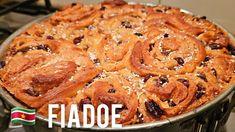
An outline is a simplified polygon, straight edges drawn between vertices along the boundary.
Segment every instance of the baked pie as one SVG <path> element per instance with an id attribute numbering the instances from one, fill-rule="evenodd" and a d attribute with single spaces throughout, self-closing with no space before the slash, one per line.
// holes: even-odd
<path id="1" fill-rule="evenodd" d="M 177 8 L 161 5 L 151 6 L 140 4 L 130 4 L 121 0 L 107 0 L 101 3 L 93 5 L 73 4 L 51 15 L 47 19 L 33 25 L 14 39 L 11 43 L 5 58 L 1 63 L 0 78 L 1 76 L 1 86 L 8 90 L 13 96 L 31 108 L 35 108 L 43 115 L 47 116 L 47 107 L 49 103 L 65 104 L 68 110 L 72 104 L 77 104 L 79 108 L 86 104 L 91 104 L 95 107 L 102 103 L 109 106 L 112 104 L 123 104 L 123 107 L 117 111 L 122 117 L 117 121 L 123 125 L 150 122 L 160 120 L 193 110 L 213 99 L 228 88 L 235 83 L 235 51 L 232 42 L 226 33 L 222 29 L 206 19 L 206 17 L 201 17 L 188 14 Z M 82 108 L 78 113 L 82 115 Z M 65 117 L 68 118 L 68 112 Z"/>

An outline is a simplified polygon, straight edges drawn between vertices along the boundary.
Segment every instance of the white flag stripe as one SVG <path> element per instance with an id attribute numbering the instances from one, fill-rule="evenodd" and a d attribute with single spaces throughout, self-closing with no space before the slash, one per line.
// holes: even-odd
<path id="1" fill-rule="evenodd" d="M 35 122 L 34 118 L 33 120 L 27 120 L 20 118 L 14 118 L 12 119 L 11 120 L 11 121 L 18 120 L 20 120 L 28 122 Z"/>
<path id="2" fill-rule="evenodd" d="M 31 113 L 26 112 L 18 110 L 14 110 L 16 111 L 12 111 L 11 114 L 18 112 L 21 113 L 32 115 L 36 113 L 35 112 Z"/>

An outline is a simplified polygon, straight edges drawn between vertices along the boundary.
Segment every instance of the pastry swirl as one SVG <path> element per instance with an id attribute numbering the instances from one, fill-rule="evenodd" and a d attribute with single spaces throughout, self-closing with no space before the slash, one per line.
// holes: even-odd
<path id="1" fill-rule="evenodd" d="M 91 104 L 96 107 L 101 104 L 106 104 L 109 108 L 111 104 L 122 104 L 122 108 L 116 111 L 122 116 L 117 122 L 125 125 L 152 122 L 160 120 L 193 110 L 210 101 L 227 89 L 230 85 L 234 85 L 235 81 L 235 51 L 233 42 L 224 31 L 204 17 L 194 16 L 183 12 L 177 8 L 162 5 L 150 6 L 139 4 L 129 4 L 122 0 L 108 0 L 94 5 L 73 4 L 54 14 L 47 19 L 39 23 L 34 24 L 18 36 L 11 42 L 5 58 L 5 65 L 0 70 L 1 86 L 8 90 L 12 95 L 28 106 L 37 109 L 39 113 L 47 116 L 48 104 L 52 103 L 65 104 L 67 112 L 72 104 L 77 104 L 79 111 L 79 115 L 83 114 L 82 108 L 84 104 Z M 69 112 L 64 115 L 68 119 Z M 55 112 L 59 113 L 60 109 Z"/>
<path id="2" fill-rule="evenodd" d="M 117 123 L 124 123 L 128 122 L 134 117 L 137 110 L 138 105 L 138 101 L 137 96 L 135 92 L 128 94 L 128 90 L 127 92 L 123 87 L 130 87 L 130 85 L 127 80 L 124 79 L 118 76 L 114 76 L 110 76 L 109 77 L 98 80 L 93 83 L 90 84 L 92 85 L 84 90 L 85 95 L 91 99 L 92 104 L 96 109 L 100 103 L 100 102 L 106 104 L 110 107 L 110 111 L 111 109 L 111 104 L 122 104 L 122 109 L 120 113 L 121 115 L 121 119 L 117 121 L 119 122 Z"/>

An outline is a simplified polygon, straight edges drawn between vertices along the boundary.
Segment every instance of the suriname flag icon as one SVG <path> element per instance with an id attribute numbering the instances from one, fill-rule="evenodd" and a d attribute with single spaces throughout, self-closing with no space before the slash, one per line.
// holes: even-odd
<path id="1" fill-rule="evenodd" d="M 35 123 L 35 109 L 26 109 L 18 107 L 15 107 L 11 109 L 11 123 L 15 124 L 18 123 L 26 125 L 34 125 Z"/>

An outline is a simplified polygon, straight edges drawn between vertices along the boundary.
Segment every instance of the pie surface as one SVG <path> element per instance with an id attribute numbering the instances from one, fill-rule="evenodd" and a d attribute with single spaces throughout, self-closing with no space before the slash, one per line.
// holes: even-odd
<path id="1" fill-rule="evenodd" d="M 121 104 L 124 106 L 116 111 L 122 115 L 118 122 L 125 125 L 158 121 L 170 117 L 193 110 L 213 99 L 235 83 L 235 51 L 231 41 L 227 34 L 222 30 L 204 17 L 195 16 L 184 13 L 180 9 L 163 5 L 151 6 L 139 4 L 129 4 L 121 0 L 108 0 L 101 3 L 93 5 L 73 4 L 64 8 L 62 11 L 58 11 L 44 21 L 34 24 L 18 36 L 11 42 L 4 61 L 4 65 L 0 70 L 1 86 L 9 91 L 12 95 L 31 108 L 36 108 L 39 113 L 47 116 L 47 107 L 49 103 L 65 104 L 67 110 L 73 104 L 77 104 L 79 109 L 79 114 L 82 115 L 82 108 L 84 104 L 91 104 L 95 107 L 103 103 L 110 107 L 113 104 Z M 68 119 L 68 113 L 66 113 L 66 119 Z"/>

